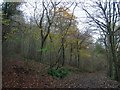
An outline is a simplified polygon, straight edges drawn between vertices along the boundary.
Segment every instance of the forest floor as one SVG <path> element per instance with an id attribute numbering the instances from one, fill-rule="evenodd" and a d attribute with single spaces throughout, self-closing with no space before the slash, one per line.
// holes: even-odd
<path id="1" fill-rule="evenodd" d="M 5 88 L 38 88 L 118 88 L 120 84 L 116 81 L 108 79 L 106 76 L 105 71 L 91 72 L 93 73 L 83 72 L 72 72 L 66 77 L 62 79 L 57 79 L 53 78 L 47 74 L 47 66 L 43 65 L 43 64 L 32 61 L 28 61 L 30 62 L 28 63 L 22 60 L 16 59 L 7 59 L 3 61 L 2 70 L 3 68 L 2 75 L 2 87 Z"/>

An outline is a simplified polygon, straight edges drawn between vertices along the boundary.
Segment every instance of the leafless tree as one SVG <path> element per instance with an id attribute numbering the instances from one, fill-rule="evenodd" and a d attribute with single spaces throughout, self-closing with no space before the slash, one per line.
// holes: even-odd
<path id="1" fill-rule="evenodd" d="M 58 6 L 60 2 L 46 1 L 43 0 L 39 5 L 40 7 L 41 5 L 42 10 L 38 8 L 38 6 L 36 2 L 35 1 L 34 14 L 34 19 L 36 23 L 40 30 L 41 36 L 40 35 L 41 39 L 41 44 L 40 49 L 41 47 L 40 54 L 40 62 L 42 59 L 42 55 L 45 42 L 51 30 L 51 27 L 54 21 L 55 13 L 55 11 L 57 7 L 57 4 Z M 41 13 L 39 15 L 39 12 L 43 12 Z"/>
<path id="2" fill-rule="evenodd" d="M 119 39 L 120 39 L 119 35 L 120 31 L 120 26 L 119 21 L 120 23 L 120 18 L 119 11 L 120 13 L 119 6 L 120 3 L 119 2 L 115 2 L 110 0 L 105 0 L 107 1 L 103 2 L 99 0 L 97 1 L 95 1 L 94 4 L 89 6 L 90 9 L 91 7 L 91 11 L 88 11 L 90 10 L 85 7 L 87 6 L 83 6 L 83 9 L 86 13 L 88 17 L 87 16 L 88 20 L 88 21 L 91 26 L 92 28 L 92 24 L 95 24 L 98 29 L 96 30 L 100 30 L 100 32 L 103 38 L 104 38 L 104 42 L 106 49 L 108 58 L 109 66 L 109 75 L 110 77 L 114 77 L 115 80 L 120 80 L 120 71 L 118 63 L 120 62 L 120 61 L 118 57 L 118 48 L 120 44 Z M 90 19 L 91 22 L 89 22 Z"/>

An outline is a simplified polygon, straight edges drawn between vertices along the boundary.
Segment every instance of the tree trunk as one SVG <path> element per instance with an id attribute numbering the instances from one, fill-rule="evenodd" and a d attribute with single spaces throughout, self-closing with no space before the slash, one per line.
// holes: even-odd
<path id="1" fill-rule="evenodd" d="M 109 57 L 110 61 L 109 63 L 110 63 L 109 70 L 110 72 L 109 71 L 110 77 L 111 77 L 116 80 L 118 80 L 119 74 L 118 76 L 118 72 L 117 59 L 115 45 L 115 43 L 114 38 L 115 40 L 114 35 L 110 30 L 110 35 L 108 36 L 109 44 L 108 42 L 109 48 L 109 53 L 110 59 Z"/>
<path id="2" fill-rule="evenodd" d="M 70 46 L 70 55 L 69 66 L 71 64 L 72 58 L 72 43 Z"/>
<path id="3" fill-rule="evenodd" d="M 65 62 L 65 51 L 64 42 L 64 38 L 62 38 L 62 66 L 64 66 Z"/>
<path id="4" fill-rule="evenodd" d="M 40 62 L 44 61 L 42 59 L 43 52 L 44 42 L 45 41 L 41 40 L 41 44 L 40 51 Z"/>
<path id="5" fill-rule="evenodd" d="M 79 45 L 77 40 L 77 65 L 79 69 L 80 63 L 80 58 Z"/>

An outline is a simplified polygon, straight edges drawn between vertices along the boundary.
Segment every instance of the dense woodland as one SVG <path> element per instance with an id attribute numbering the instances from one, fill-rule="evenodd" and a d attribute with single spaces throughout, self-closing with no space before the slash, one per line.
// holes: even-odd
<path id="1" fill-rule="evenodd" d="M 98 76 L 97 79 L 100 78 L 105 74 L 108 80 L 114 80 L 110 82 L 117 82 L 119 88 L 120 76 L 120 2 L 114 2 L 110 0 L 106 0 L 105 2 L 94 0 L 90 3 L 82 2 L 68 2 L 47 0 L 43 0 L 40 2 L 35 2 L 32 4 L 29 2 L 5 2 L 3 1 L 1 6 L 2 10 L 1 17 L 2 15 L 2 63 L 3 69 L 2 73 L 3 77 L 3 87 L 37 87 L 37 86 L 27 86 L 28 80 L 26 86 L 14 85 L 12 86 L 12 82 L 7 84 L 6 84 L 9 80 L 13 80 L 20 81 L 13 78 L 15 78 L 10 72 L 14 73 L 16 69 L 16 74 L 20 74 L 20 72 L 25 72 L 18 76 L 23 79 L 22 75 L 25 74 L 32 84 L 32 79 L 27 75 L 25 73 L 32 75 L 37 72 L 38 77 L 42 74 L 47 75 L 52 78 L 52 80 L 56 79 L 56 84 L 59 82 L 58 78 L 63 80 L 62 83 L 66 80 L 80 76 L 87 73 L 86 77 L 90 74 L 93 81 L 97 81 L 93 79 L 98 75 L 94 73 L 100 72 L 100 77 Z M 82 30 L 78 27 L 79 23 L 78 19 L 75 13 L 76 8 L 80 8 L 84 11 L 85 15 L 85 22 L 80 22 L 84 24 L 84 28 Z M 27 16 L 27 15 L 21 7 L 25 6 L 28 10 L 27 3 L 32 7 L 33 13 L 28 13 L 32 16 Z M 76 79 L 77 80 L 82 80 L 80 79 L 86 80 L 84 78 Z M 95 33 L 98 38 L 94 38 Z M 72 72 L 73 76 L 70 77 Z M 69 78 L 64 80 L 63 79 L 69 77 Z M 79 10 L 78 13 L 82 13 Z M 67 80 L 66 83 L 70 83 Z M 48 87 L 54 87 L 53 85 Z M 7 75 L 10 73 L 11 76 Z M 42 87 L 41 84 L 38 86 Z M 58 87 L 62 88 L 60 86 L 55 86 Z M 48 80 L 47 78 L 43 80 Z M 35 68 L 38 66 L 39 68 Z M 46 82 L 48 83 L 52 81 Z M 14 63 L 17 62 L 18 64 Z M 75 87 L 75 85 L 72 86 Z M 113 85 L 115 84 L 110 84 Z M 100 86 L 103 87 L 105 86 Z"/>

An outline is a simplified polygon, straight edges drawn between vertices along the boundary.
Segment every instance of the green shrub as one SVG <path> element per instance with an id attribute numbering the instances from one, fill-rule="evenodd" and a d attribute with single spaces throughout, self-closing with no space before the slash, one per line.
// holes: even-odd
<path id="1" fill-rule="evenodd" d="M 48 70 L 48 74 L 54 77 L 55 78 L 63 78 L 69 74 L 70 72 L 70 70 L 65 68 L 58 68 L 60 69 L 55 70 L 57 69 L 50 69 Z"/>

